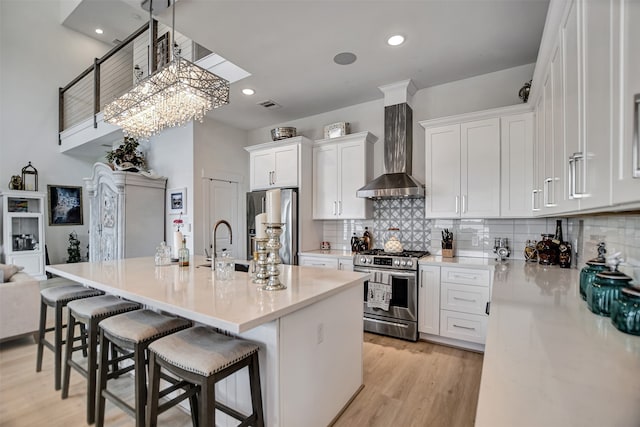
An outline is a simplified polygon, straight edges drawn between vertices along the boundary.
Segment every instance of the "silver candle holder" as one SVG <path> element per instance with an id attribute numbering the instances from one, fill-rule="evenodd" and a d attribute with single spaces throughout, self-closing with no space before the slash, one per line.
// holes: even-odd
<path id="1" fill-rule="evenodd" d="M 269 277 L 267 263 L 268 265 L 268 253 L 267 244 L 269 240 L 268 238 L 255 238 L 256 246 L 256 251 L 258 255 L 257 263 L 257 269 L 255 277 L 252 282 L 262 286 L 266 285 Z"/>
<path id="2" fill-rule="evenodd" d="M 279 249 L 281 248 L 280 237 L 283 231 L 284 223 L 266 223 L 266 233 L 268 237 L 266 247 L 268 254 L 266 261 L 266 272 L 268 276 L 267 283 L 261 288 L 268 291 L 286 289 L 285 285 L 281 283 L 278 276 L 280 275 L 279 266 L 282 262 L 282 261 L 279 255 Z"/>

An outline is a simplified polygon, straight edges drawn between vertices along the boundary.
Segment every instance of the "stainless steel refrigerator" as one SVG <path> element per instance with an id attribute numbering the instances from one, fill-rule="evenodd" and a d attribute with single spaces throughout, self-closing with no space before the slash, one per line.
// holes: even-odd
<path id="1" fill-rule="evenodd" d="M 281 208 L 282 220 L 284 224 L 283 232 L 280 237 L 281 247 L 279 254 L 284 264 L 298 265 L 298 239 L 297 220 L 298 210 L 296 189 L 281 189 Z M 255 191 L 247 193 L 247 259 L 252 259 L 255 248 L 255 216 L 265 211 L 266 191 Z"/>

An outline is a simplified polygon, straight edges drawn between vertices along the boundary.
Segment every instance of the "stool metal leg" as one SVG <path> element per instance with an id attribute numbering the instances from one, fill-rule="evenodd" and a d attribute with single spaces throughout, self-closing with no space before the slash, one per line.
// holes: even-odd
<path id="1" fill-rule="evenodd" d="M 159 400 L 160 369 L 160 365 L 155 361 L 156 357 L 154 353 L 150 351 L 149 362 L 149 386 L 147 406 L 146 423 L 147 427 L 156 427 L 157 423 Z"/>
<path id="2" fill-rule="evenodd" d="M 61 375 L 62 349 L 63 345 L 62 334 L 63 325 L 62 318 L 63 305 L 59 303 L 56 303 L 55 312 L 54 350 L 55 356 L 55 366 L 54 370 L 55 380 L 55 390 L 60 390 L 61 387 L 60 382 Z"/>
<path id="3" fill-rule="evenodd" d="M 200 385 L 201 386 L 199 404 L 199 408 L 200 412 L 199 417 L 200 427 L 215 427 L 215 384 L 214 377 L 209 377 L 204 379 Z"/>
<path id="4" fill-rule="evenodd" d="M 43 353 L 44 345 L 47 311 L 47 305 L 41 300 L 40 316 L 40 320 L 38 336 L 37 353 L 37 359 L 36 372 L 41 372 L 42 366 Z"/>
<path id="5" fill-rule="evenodd" d="M 87 329 L 89 339 L 88 342 L 88 357 L 87 380 L 87 424 L 93 424 L 95 420 L 95 410 L 96 388 L 97 357 L 96 353 L 97 349 L 97 330 L 98 328 L 97 321 L 94 325 L 94 320 L 90 320 Z"/>
<path id="6" fill-rule="evenodd" d="M 108 377 L 108 354 L 109 346 L 113 352 L 113 346 L 107 343 L 107 339 L 101 330 L 99 339 L 100 353 L 99 351 L 100 357 L 97 384 L 96 405 L 96 427 L 102 427 L 104 423 L 105 402 L 105 398 L 102 393 L 102 390 L 105 390 Z"/>
<path id="7" fill-rule="evenodd" d="M 62 378 L 62 391 L 61 395 L 62 399 L 66 399 L 68 396 L 70 376 L 70 370 L 71 368 L 70 363 L 72 356 L 73 350 L 74 334 L 76 322 L 75 318 L 71 312 L 69 312 L 67 323 L 67 334 L 65 346 L 66 347 L 64 363 L 64 368 Z"/>
<path id="8" fill-rule="evenodd" d="M 138 344 L 134 350 L 135 392 L 135 398 L 136 426 L 144 426 L 145 418 L 145 408 L 147 395 L 146 376 L 145 351 L 146 350 L 139 345 Z"/>
<path id="9" fill-rule="evenodd" d="M 253 412 L 256 416 L 256 420 L 255 427 L 264 427 L 264 423 L 262 402 L 260 378 L 258 353 L 256 351 L 251 357 L 251 362 L 249 366 L 249 372 L 251 396 Z"/>

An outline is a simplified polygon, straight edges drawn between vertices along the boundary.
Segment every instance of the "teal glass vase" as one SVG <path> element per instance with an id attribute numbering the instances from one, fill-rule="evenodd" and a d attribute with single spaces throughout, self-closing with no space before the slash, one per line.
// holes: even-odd
<path id="1" fill-rule="evenodd" d="M 612 304 L 610 317 L 614 326 L 619 330 L 626 333 L 640 336 L 640 286 L 634 286 L 621 289 L 619 296 Z"/>

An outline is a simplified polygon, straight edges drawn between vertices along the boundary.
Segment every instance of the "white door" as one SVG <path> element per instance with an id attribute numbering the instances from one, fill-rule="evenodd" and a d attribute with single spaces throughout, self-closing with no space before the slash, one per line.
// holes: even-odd
<path id="1" fill-rule="evenodd" d="M 338 153 L 340 176 L 338 183 L 339 188 L 338 193 L 338 213 L 340 217 L 350 219 L 364 219 L 366 216 L 366 199 L 357 197 L 356 194 L 358 189 L 366 184 L 365 156 L 364 145 L 365 141 L 338 145 Z"/>
<path id="2" fill-rule="evenodd" d="M 275 156 L 273 150 L 265 150 L 263 151 L 252 152 L 250 155 L 251 181 L 251 190 L 267 189 L 273 185 L 273 175 L 275 167 Z"/>
<path id="3" fill-rule="evenodd" d="M 498 118 L 483 120 L 460 124 L 461 165 L 460 210 L 462 217 L 483 218 L 500 216 L 500 127 Z"/>
<path id="4" fill-rule="evenodd" d="M 501 121 L 501 217 L 530 217 L 532 211 L 533 169 L 533 112 L 502 117 Z"/>
<path id="5" fill-rule="evenodd" d="M 216 223 L 222 220 L 227 221 L 231 226 L 232 234 L 231 236 L 228 229 L 223 222 L 218 226 L 216 234 L 216 251 L 220 252 L 224 249 L 235 257 L 244 259 L 245 257 L 240 255 L 240 250 L 242 246 L 243 237 L 240 232 L 238 224 L 238 210 L 239 198 L 238 183 L 223 181 L 213 179 L 209 181 L 209 208 L 205 220 L 206 225 L 205 232 L 205 242 L 208 242 L 208 253 L 213 255 L 213 231 Z"/>
<path id="6" fill-rule="evenodd" d="M 427 200 L 425 212 L 427 218 L 451 218 L 460 216 L 460 124 L 425 129 L 426 145 L 425 149 L 426 161 L 426 172 Z"/>
<path id="7" fill-rule="evenodd" d="M 337 149 L 336 145 L 321 145 L 313 148 L 313 219 L 335 219 L 337 212 L 337 198 L 338 174 L 338 162 Z"/>
<path id="8" fill-rule="evenodd" d="M 613 128 L 612 113 L 614 106 L 612 97 L 615 93 L 615 82 L 617 77 L 612 67 L 613 55 L 612 47 L 617 35 L 613 34 L 612 21 L 615 15 L 612 6 L 617 2 L 590 0 L 584 2 L 582 35 L 584 82 L 584 148 L 583 152 L 585 167 L 582 171 L 586 194 L 581 201 L 581 209 L 597 208 L 609 205 L 611 190 L 611 144 Z"/>
<path id="9" fill-rule="evenodd" d="M 298 145 L 289 145 L 291 146 L 282 147 L 274 150 L 274 169 L 272 177 L 272 184 L 276 187 L 298 187 L 298 171 L 297 167 L 298 161 Z"/>
<path id="10" fill-rule="evenodd" d="M 623 71 L 621 110 L 621 122 L 620 136 L 616 141 L 614 138 L 613 181 L 613 203 L 637 202 L 640 198 L 640 136 L 634 136 L 634 129 L 639 130 L 636 124 L 640 119 L 640 91 L 640 56 L 637 51 L 640 38 L 640 3 L 636 0 L 621 1 L 622 13 L 622 32 L 624 39 L 620 65 Z"/>

